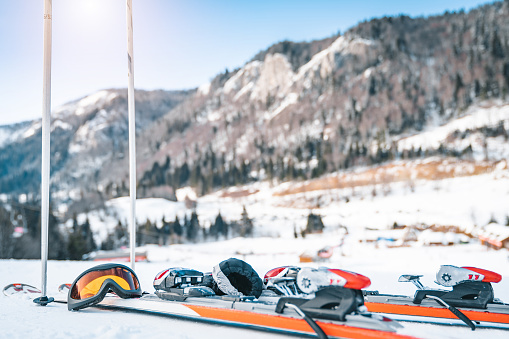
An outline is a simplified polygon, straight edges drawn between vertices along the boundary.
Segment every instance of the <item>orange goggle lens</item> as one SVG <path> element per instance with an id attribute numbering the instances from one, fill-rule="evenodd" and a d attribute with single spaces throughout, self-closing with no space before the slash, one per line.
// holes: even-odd
<path id="1" fill-rule="evenodd" d="M 70 295 L 72 299 L 79 300 L 89 298 L 99 293 L 99 291 L 105 280 L 110 279 L 117 283 L 121 288 L 127 291 L 137 290 L 139 287 L 139 283 L 137 277 L 130 272 L 130 271 L 120 267 L 112 268 L 90 272 L 81 277 L 73 286 Z"/>

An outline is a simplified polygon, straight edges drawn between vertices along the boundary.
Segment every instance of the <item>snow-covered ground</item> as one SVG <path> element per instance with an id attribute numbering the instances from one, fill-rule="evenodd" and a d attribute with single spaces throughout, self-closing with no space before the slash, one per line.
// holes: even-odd
<path id="1" fill-rule="evenodd" d="M 414 179 L 411 183 L 401 181 L 381 182 L 353 187 L 310 190 L 300 193 L 296 183 L 270 184 L 266 182 L 231 189 L 198 198 L 196 211 L 202 226 L 209 227 L 219 212 L 226 221 L 240 220 L 244 205 L 255 226 L 255 237 L 213 241 L 196 244 L 179 244 L 168 246 L 147 245 L 139 249 L 146 251 L 150 262 L 136 263 L 136 269 L 144 290 L 152 292 L 152 281 L 157 273 L 168 267 L 185 266 L 206 272 L 221 261 L 235 256 L 250 263 L 262 277 L 270 268 L 285 265 L 325 266 L 353 271 L 370 277 L 372 284 L 368 289 L 388 293 L 414 295 L 413 284 L 396 282 L 401 274 L 423 274 L 423 284 L 438 287 L 434 282 L 439 265 L 474 266 L 498 272 L 503 276 L 502 282 L 494 284 L 495 296 L 509 303 L 509 254 L 507 250 L 489 250 L 473 239 L 467 244 L 448 246 L 424 246 L 425 241 L 411 242 L 409 247 L 390 248 L 386 242 L 368 243 L 364 240 L 373 239 L 370 228 L 398 234 L 402 232 L 389 230 L 394 223 L 401 225 L 431 225 L 456 226 L 463 230 L 483 230 L 491 219 L 496 219 L 499 224 L 505 224 L 509 214 L 509 172 L 506 161 L 501 161 L 495 168 L 482 174 L 435 180 Z M 64 305 L 52 304 L 44 308 L 36 306 L 28 299 L 9 298 L 0 295 L 0 337 L 11 338 L 68 338 L 143 338 L 155 335 L 177 338 L 239 338 L 277 338 L 277 335 L 137 314 L 90 309 L 69 313 Z M 404 333 L 425 338 L 508 338 L 509 331 L 479 329 L 474 332 L 465 327 L 448 327 L 419 324 L 405 324 Z M 141 225 L 147 220 L 161 224 L 163 219 L 170 221 L 191 214 L 179 193 L 180 202 L 173 202 L 161 199 L 141 199 L 137 201 L 137 218 Z M 107 203 L 108 211 L 95 211 L 79 216 L 81 223 L 87 216 L 99 242 L 122 220 L 125 224 L 129 215 L 129 198 L 118 198 Z M 12 282 L 23 282 L 40 287 L 40 262 L 26 260 L 0 260 L 0 287 Z M 57 286 L 65 282 L 72 282 L 79 273 L 95 265 L 91 262 L 50 261 L 48 267 L 48 295 L 58 295 Z M 325 228 L 323 233 L 294 238 L 294 231 L 300 232 L 305 226 L 310 210 L 322 216 Z M 327 246 L 336 246 L 343 243 L 328 261 L 301 264 L 298 257 L 304 253 L 315 255 L 318 250 Z M 344 238 L 344 226 L 348 227 L 348 235 Z"/>
<path id="2" fill-rule="evenodd" d="M 495 295 L 505 301 L 509 301 L 509 273 L 508 250 L 489 250 L 478 244 L 472 244 L 443 247 L 429 247 L 417 246 L 401 248 L 385 248 L 346 239 L 342 255 L 338 248 L 329 261 L 318 263 L 300 264 L 298 255 L 307 249 L 313 249 L 332 242 L 340 236 L 339 232 L 330 232 L 319 235 L 309 235 L 305 239 L 275 238 L 236 238 L 231 240 L 201 244 L 170 245 L 166 247 L 146 246 L 150 262 L 136 263 L 136 270 L 144 290 L 153 292 L 152 281 L 156 274 L 165 268 L 177 266 L 191 267 L 206 272 L 221 261 L 233 256 L 245 260 L 262 276 L 270 269 L 282 265 L 303 265 L 335 267 L 353 271 L 369 276 L 372 283 L 368 289 L 383 292 L 413 295 L 414 289 L 412 284 L 396 282 L 400 274 L 423 274 L 423 284 L 438 287 L 434 282 L 436 272 L 441 264 L 449 264 L 459 266 L 476 266 L 495 271 L 503 276 L 502 282 L 494 284 Z M 91 308 L 76 312 L 68 312 L 66 306 L 54 303 L 44 307 L 37 306 L 28 298 L 10 298 L 0 295 L 0 318 L 1 326 L 0 337 L 7 338 L 143 338 L 157 336 L 176 338 L 201 338 L 205 335 L 210 338 L 279 338 L 283 336 L 248 330 L 244 330 L 138 314 L 107 311 Z M 473 332 L 467 328 L 405 323 L 403 333 L 426 338 L 507 338 L 509 331 L 486 329 L 478 329 Z M 15 282 L 23 282 L 40 287 L 40 262 L 35 260 L 0 260 L 0 286 Z M 66 282 L 72 282 L 78 274 L 98 263 L 83 261 L 50 261 L 48 265 L 48 296 L 59 296 L 57 285 Z"/>
<path id="3" fill-rule="evenodd" d="M 322 216 L 326 231 L 335 231 L 342 225 L 347 226 L 351 237 L 363 238 L 365 229 L 388 229 L 396 223 L 400 225 L 432 224 L 457 226 L 464 229 L 481 228 L 494 219 L 501 224 L 505 224 L 509 215 L 509 169 L 506 161 L 501 161 L 488 174 L 454 177 L 438 180 L 410 179 L 406 181 L 386 182 L 373 180 L 373 184 L 353 187 L 325 189 L 289 194 L 280 194 L 291 186 L 294 190 L 301 184 L 291 183 L 282 183 L 278 185 L 271 185 L 266 181 L 219 192 L 198 198 L 196 210 L 201 226 L 207 228 L 213 223 L 219 212 L 226 221 L 240 220 L 244 205 L 255 226 L 255 236 L 293 238 L 294 230 L 298 232 L 305 228 L 309 211 Z M 82 224 L 87 216 L 99 244 L 117 224 L 119 220 L 125 225 L 129 219 L 130 201 L 128 197 L 122 197 L 107 202 L 107 210 L 94 211 L 79 216 L 78 221 Z M 172 222 L 177 215 L 182 222 L 185 214 L 190 215 L 191 211 L 187 209 L 183 201 L 175 202 L 162 199 L 138 199 L 136 205 L 137 222 L 143 225 L 148 219 L 160 227 L 163 219 Z M 438 166 L 450 166 L 463 172 L 468 163 L 453 163 L 449 164 L 445 161 Z M 405 168 L 412 164 L 402 162 L 399 166 Z M 72 220 L 67 225 L 72 227 Z"/>

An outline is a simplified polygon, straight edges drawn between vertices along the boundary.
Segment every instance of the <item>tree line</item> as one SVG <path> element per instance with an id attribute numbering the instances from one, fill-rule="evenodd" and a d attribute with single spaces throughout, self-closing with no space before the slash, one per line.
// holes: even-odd
<path id="1" fill-rule="evenodd" d="M 248 215 L 244 206 L 239 220 L 226 221 L 219 212 L 212 224 L 206 225 L 200 222 L 198 215 L 194 209 L 189 216 L 186 213 L 183 218 L 179 218 L 177 214 L 173 220 L 168 220 L 164 217 L 158 222 L 147 220 L 143 223 L 137 225 L 137 246 L 141 246 L 149 244 L 165 245 L 203 242 L 211 240 L 227 239 L 235 237 L 250 237 L 253 235 L 254 225 L 252 220 Z M 123 223 L 119 221 L 115 228 L 110 232 L 105 240 L 101 244 L 100 249 L 105 250 L 111 250 L 120 248 L 129 245 L 129 234 L 127 222 Z"/>
<path id="2" fill-rule="evenodd" d="M 174 220 L 167 220 L 163 217 L 159 226 L 149 220 L 142 224 L 137 224 L 137 247 L 149 244 L 167 245 L 180 243 L 199 242 L 237 237 L 249 237 L 253 235 L 254 224 L 244 207 L 239 220 L 226 221 L 219 212 L 212 225 L 202 225 L 195 210 L 181 220 L 176 216 Z M 68 227 L 62 224 L 52 211 L 50 211 L 49 226 L 49 245 L 48 258 L 58 260 L 82 260 L 85 254 L 98 250 L 115 250 L 129 245 L 129 233 L 127 222 L 118 221 L 117 225 L 111 230 L 103 241 L 99 243 L 95 239 L 88 216 L 81 224 L 76 214 L 72 218 L 72 225 Z M 40 221 L 40 208 L 35 204 L 23 204 L 11 203 L 9 204 L 0 204 L 0 259 L 10 258 L 17 259 L 39 259 L 41 254 L 40 241 L 41 228 Z"/>
<path id="3" fill-rule="evenodd" d="M 150 196 L 150 189 L 155 187 L 166 186 L 172 187 L 174 192 L 181 187 L 192 186 L 200 196 L 222 188 L 250 183 L 263 180 L 276 180 L 280 182 L 294 180 L 305 180 L 319 177 L 325 174 L 358 166 L 371 166 L 398 159 L 415 159 L 432 156 L 449 156 L 467 159 L 472 159 L 473 151 L 471 144 L 463 149 L 457 149 L 444 142 L 435 149 L 410 148 L 406 149 L 398 149 L 397 145 L 386 138 L 388 131 L 380 131 L 374 138 L 374 142 L 369 144 L 359 140 L 351 141 L 346 149 L 324 138 L 314 138 L 308 137 L 302 145 L 291 149 L 285 149 L 278 152 L 262 140 L 256 140 L 254 144 L 259 156 L 251 160 L 235 157 L 227 160 L 225 154 L 216 154 L 210 145 L 204 153 L 199 153 L 195 161 L 187 160 L 180 164 L 174 163 L 168 155 L 163 165 L 155 162 L 151 168 L 144 173 L 138 184 L 139 191 L 141 196 Z M 457 131 L 451 134 L 452 138 L 463 139 L 474 133 L 480 133 L 485 138 L 502 136 L 505 140 L 509 140 L 509 133 L 502 122 L 492 127 L 487 126 L 473 130 Z M 106 190 L 112 198 L 119 193 L 118 188 L 116 192 Z M 485 144 L 485 159 L 488 160 L 487 142 Z M 123 191 L 128 192 L 124 182 Z M 339 130 L 340 134 L 346 132 Z"/>

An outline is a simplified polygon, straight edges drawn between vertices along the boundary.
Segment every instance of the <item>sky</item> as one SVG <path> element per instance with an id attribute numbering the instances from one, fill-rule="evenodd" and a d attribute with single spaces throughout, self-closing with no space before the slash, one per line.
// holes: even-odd
<path id="1" fill-rule="evenodd" d="M 216 74 L 242 66 L 260 51 L 281 40 L 306 41 L 325 38 L 346 30 L 360 22 L 376 17 L 401 15 L 425 16 L 463 9 L 468 10 L 487 2 L 479 0 L 435 0 L 421 1 L 395 0 L 335 0 L 259 0 L 255 1 L 213 0 L 133 0 L 134 54 L 134 72 L 135 88 L 148 90 L 159 89 L 173 90 L 195 88 L 211 80 Z M 52 61 L 51 104 L 53 108 L 103 89 L 127 87 L 127 44 L 125 0 L 52 0 Z M 0 110 L 0 126 L 40 118 L 42 114 L 43 34 L 43 0 L 0 0 Z"/>

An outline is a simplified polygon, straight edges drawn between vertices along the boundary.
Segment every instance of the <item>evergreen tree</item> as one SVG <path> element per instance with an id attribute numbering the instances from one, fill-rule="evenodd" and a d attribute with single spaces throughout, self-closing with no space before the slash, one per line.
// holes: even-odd
<path id="1" fill-rule="evenodd" d="M 271 156 L 268 161 L 266 171 L 268 179 L 272 181 L 274 177 L 274 166 Z"/>
<path id="2" fill-rule="evenodd" d="M 162 226 L 161 231 L 163 238 L 163 245 L 168 245 L 170 242 L 170 237 L 172 232 L 172 227 L 171 223 L 166 221 L 164 216 L 163 215 L 162 222 Z"/>
<path id="3" fill-rule="evenodd" d="M 197 162 L 193 168 L 190 175 L 190 185 L 193 187 L 198 187 L 198 186 L 202 181 L 202 173 L 200 164 L 197 160 Z"/>
<path id="4" fill-rule="evenodd" d="M 68 256 L 70 260 L 82 260 L 83 255 L 87 253 L 87 246 L 86 241 L 82 236 L 81 232 L 73 232 L 73 233 L 69 235 L 68 246 Z"/>
<path id="5" fill-rule="evenodd" d="M 62 260 L 67 258 L 67 244 L 66 240 L 61 232 L 59 228 L 60 223 L 58 219 L 54 214 L 52 208 L 51 204 L 49 208 L 48 231 L 48 259 L 58 259 Z"/>
<path id="6" fill-rule="evenodd" d="M 173 223 L 173 232 L 177 237 L 181 237 L 183 233 L 183 228 L 177 215 L 175 216 L 175 220 Z M 185 217 L 185 219 L 184 223 L 188 222 L 187 221 L 187 217 Z"/>
<path id="7" fill-rule="evenodd" d="M 222 217 L 220 211 L 216 217 L 214 224 L 212 225 L 210 229 L 210 233 L 211 235 L 216 237 L 216 239 L 221 235 L 227 236 L 228 232 L 227 224 L 224 221 Z"/>
<path id="8" fill-rule="evenodd" d="M 503 59 L 504 57 L 504 50 L 502 44 L 498 35 L 497 31 L 495 29 L 494 35 L 492 41 L 492 55 L 496 58 Z"/>
<path id="9" fill-rule="evenodd" d="M 0 258 L 5 259 L 12 258 L 13 250 L 13 244 L 12 237 L 14 230 L 14 226 L 11 222 L 9 212 L 0 205 Z"/>
<path id="10" fill-rule="evenodd" d="M 114 248 L 114 237 L 113 233 L 108 233 L 107 237 L 106 238 L 101 244 L 101 250 L 113 250 Z"/>
<path id="11" fill-rule="evenodd" d="M 200 226 L 199 222 L 198 217 L 195 211 L 193 211 L 191 215 L 191 218 L 189 222 L 188 226 L 186 230 L 187 232 L 187 239 L 192 242 L 196 241 L 198 234 L 199 234 Z"/>
<path id="12" fill-rule="evenodd" d="M 124 245 L 127 245 L 128 239 L 128 235 L 126 227 L 122 224 L 120 220 L 119 220 L 114 230 L 113 235 L 115 244 L 115 248 L 118 248 Z"/>
<path id="13" fill-rule="evenodd" d="M 240 230 L 240 236 L 245 237 L 253 236 L 252 235 L 254 226 L 252 221 L 249 217 L 246 209 L 243 205 L 243 210 L 241 215 Z"/>
<path id="14" fill-rule="evenodd" d="M 84 224 L 81 227 L 82 231 L 82 235 L 85 240 L 87 253 L 94 251 L 97 247 L 94 240 L 93 235 L 93 233 L 91 229 L 90 224 L 88 217 L 87 217 Z"/>
<path id="15" fill-rule="evenodd" d="M 189 167 L 186 161 L 181 167 L 180 169 L 179 184 L 178 188 L 179 187 L 185 186 L 185 184 L 189 181 L 190 173 Z"/>
<path id="16" fill-rule="evenodd" d="M 309 213 L 305 232 L 308 233 L 315 233 L 319 232 L 320 233 L 322 232 L 324 228 L 324 224 L 323 223 L 320 215 L 313 214 L 312 212 Z"/>

